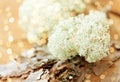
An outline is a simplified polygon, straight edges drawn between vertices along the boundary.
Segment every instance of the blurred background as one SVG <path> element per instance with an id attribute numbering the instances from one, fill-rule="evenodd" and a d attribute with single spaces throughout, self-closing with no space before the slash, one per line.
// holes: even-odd
<path id="1" fill-rule="evenodd" d="M 19 7 L 22 3 L 22 0 L 0 0 L 0 64 L 4 64 L 7 63 L 15 58 L 16 58 L 24 51 L 32 47 L 32 44 L 31 44 L 27 41 L 25 32 L 21 29 L 18 23 L 18 18 L 19 20 L 18 13 Z M 119 42 L 120 32 L 120 7 L 119 3 L 120 5 L 120 0 L 93 0 L 94 4 L 93 3 L 94 7 L 98 7 L 99 8 L 100 6 L 104 6 L 109 3 L 110 4 L 112 5 L 111 8 L 110 12 L 108 14 L 109 18 L 111 18 L 113 23 L 114 23 L 114 25 L 111 29 L 111 39 L 114 40 L 118 40 Z M 90 6 L 89 9 L 92 9 L 92 6 Z"/>
<path id="2" fill-rule="evenodd" d="M 17 58 L 20 53 L 25 50 L 30 48 L 32 46 L 29 43 L 26 38 L 25 32 L 22 30 L 18 24 L 18 11 L 19 7 L 22 2 L 22 0 L 0 0 L 0 64 L 4 64 L 7 63 L 15 58 Z"/>

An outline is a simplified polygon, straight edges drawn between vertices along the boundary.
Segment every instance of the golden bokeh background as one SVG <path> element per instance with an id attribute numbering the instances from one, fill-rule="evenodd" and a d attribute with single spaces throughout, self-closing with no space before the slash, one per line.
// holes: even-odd
<path id="1" fill-rule="evenodd" d="M 26 36 L 23 30 L 19 27 L 18 20 L 18 13 L 19 7 L 22 2 L 22 0 L 0 0 L 0 64 L 4 64 L 7 63 L 12 60 L 16 57 L 18 57 L 19 54 L 21 54 L 21 52 L 31 47 L 31 46 L 26 39 Z"/>

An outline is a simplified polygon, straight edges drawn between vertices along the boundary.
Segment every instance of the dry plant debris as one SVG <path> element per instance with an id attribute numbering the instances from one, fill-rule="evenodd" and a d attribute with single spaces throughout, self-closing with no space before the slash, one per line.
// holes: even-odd
<path id="1" fill-rule="evenodd" d="M 6 80 L 8 76 L 9 77 L 13 77 L 11 78 L 18 77 L 22 79 L 26 82 L 77 82 L 90 81 L 90 78 L 92 74 L 97 76 L 101 76 L 102 78 L 101 74 L 114 64 L 114 62 L 118 60 L 120 57 L 119 50 L 114 49 L 116 50 L 115 51 L 111 57 L 111 55 L 104 59 L 95 63 L 90 63 L 86 62 L 84 58 L 77 56 L 73 58 L 70 61 L 69 59 L 64 61 L 57 60 L 53 59 L 48 55 L 44 55 L 48 53 L 44 51 L 45 47 L 37 46 L 36 46 L 32 49 L 31 53 L 27 54 L 28 55 L 32 53 L 33 55 L 31 57 L 27 58 L 28 56 L 21 57 L 21 59 L 14 61 L 6 65 L 0 65 L 0 77 L 2 80 Z M 23 61 L 25 62 L 20 62 Z M 24 60 L 25 59 L 27 60 Z"/>

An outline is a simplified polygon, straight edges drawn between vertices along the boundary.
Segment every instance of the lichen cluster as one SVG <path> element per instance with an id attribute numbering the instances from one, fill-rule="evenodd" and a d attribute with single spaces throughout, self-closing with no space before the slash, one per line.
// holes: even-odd
<path id="1" fill-rule="evenodd" d="M 83 12 L 84 12 L 84 11 L 86 7 L 85 2 L 84 4 L 83 0 L 24 0 L 22 5 L 20 6 L 19 15 L 19 20 L 20 18 L 19 22 L 21 26 L 27 33 L 28 40 L 31 42 L 35 42 L 41 39 L 42 37 L 43 39 L 43 35 L 45 35 L 49 36 L 51 33 L 51 32 L 56 24 L 58 24 L 59 21 L 75 16 Z"/>
<path id="2" fill-rule="evenodd" d="M 83 14 L 76 17 L 73 17 L 66 20 L 60 22 L 55 28 L 55 29 L 52 34 L 49 38 L 48 44 L 48 48 L 51 54 L 55 57 L 62 60 L 71 58 L 72 56 L 76 56 L 77 54 L 85 58 L 86 60 L 87 61 L 91 63 L 91 62 L 95 62 L 99 60 L 108 55 L 109 51 L 110 43 L 109 24 L 109 23 L 105 14 L 105 13 L 98 11 L 93 12 L 92 10 L 89 15 L 85 15 Z"/>
<path id="3" fill-rule="evenodd" d="M 109 23 L 105 13 L 101 11 L 91 11 L 88 15 L 80 14 L 84 12 L 86 7 L 86 3 L 82 0 L 34 0 L 28 1 L 30 0 L 24 0 L 23 3 L 20 8 L 19 16 L 20 20 L 19 22 L 20 24 L 24 29 L 27 33 L 28 40 L 33 43 L 43 39 L 45 35 L 45 40 L 48 39 L 47 48 L 48 46 L 49 51 L 55 58 L 63 60 L 68 59 L 77 55 L 84 57 L 88 62 L 95 62 L 99 60 L 108 55 L 109 51 L 110 44 Z"/>

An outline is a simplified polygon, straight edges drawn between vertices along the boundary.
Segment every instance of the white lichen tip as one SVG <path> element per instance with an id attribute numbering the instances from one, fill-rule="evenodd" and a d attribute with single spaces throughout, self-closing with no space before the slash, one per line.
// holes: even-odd
<path id="1" fill-rule="evenodd" d="M 76 17 L 73 17 L 63 21 L 58 24 L 55 28 L 52 35 L 49 38 L 48 44 L 48 48 L 51 54 L 55 57 L 59 59 L 68 59 L 72 56 L 76 56 L 78 53 L 81 57 L 82 55 L 86 60 L 87 61 L 91 63 L 91 62 L 95 62 L 99 60 L 108 55 L 109 51 L 110 43 L 109 24 L 107 17 L 106 19 L 106 14 L 102 12 L 98 11 L 91 11 L 88 16 L 83 14 Z"/>
<path id="2" fill-rule="evenodd" d="M 32 42 L 36 41 L 36 36 L 37 38 L 37 39 L 41 39 L 43 34 L 45 33 L 46 34 L 49 36 L 54 26 L 61 20 L 66 19 L 70 17 L 75 16 L 80 13 L 84 11 L 86 7 L 85 2 L 84 4 L 83 0 L 24 0 L 23 3 L 20 8 L 19 13 L 19 22 L 21 26 L 22 28 L 23 26 L 23 29 L 27 32 L 28 38 L 30 41 L 30 42 L 34 41 Z M 29 35 L 31 31 L 32 34 L 34 31 L 34 37 L 33 36 Z M 32 39 L 34 39 L 35 36 L 35 40 Z M 34 38 L 30 38 L 32 37 Z"/>

